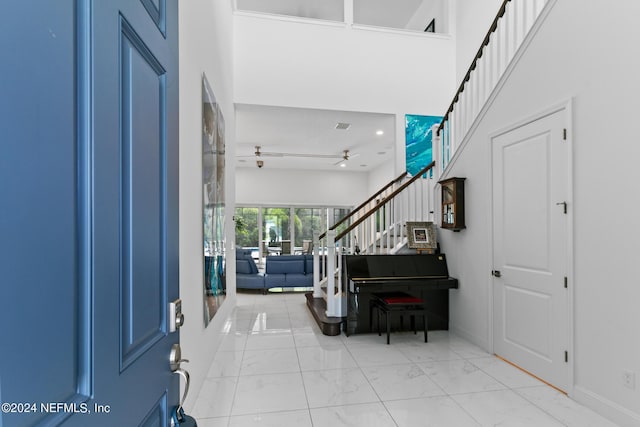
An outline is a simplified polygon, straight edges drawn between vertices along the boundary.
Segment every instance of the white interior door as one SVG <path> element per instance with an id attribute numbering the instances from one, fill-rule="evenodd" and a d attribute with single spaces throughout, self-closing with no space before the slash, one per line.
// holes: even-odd
<path id="1" fill-rule="evenodd" d="M 566 284 L 568 272 L 568 201 L 570 184 L 569 167 L 569 145 L 565 138 L 564 127 L 566 110 L 560 110 L 492 138 L 493 167 L 494 251 L 494 269 L 500 273 L 494 276 L 494 352 L 560 389 L 567 390 L 569 379 L 567 352 L 569 347 L 569 308 Z"/>

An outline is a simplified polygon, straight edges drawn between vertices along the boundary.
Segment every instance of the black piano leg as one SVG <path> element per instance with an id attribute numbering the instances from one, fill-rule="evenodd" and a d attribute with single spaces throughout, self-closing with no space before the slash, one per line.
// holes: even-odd
<path id="1" fill-rule="evenodd" d="M 417 333 L 417 331 L 415 319 L 415 315 L 411 315 L 410 317 L 411 327 L 413 330 L 415 336 Z"/>
<path id="2" fill-rule="evenodd" d="M 389 314 L 391 313 L 388 311 L 386 311 L 386 319 L 387 337 L 387 345 L 391 344 L 390 343 L 390 330 L 391 328 Z"/>
<path id="3" fill-rule="evenodd" d="M 428 342 L 427 336 L 428 330 L 427 317 L 426 313 L 424 314 L 423 314 L 424 332 L 424 341 L 425 343 Z"/>

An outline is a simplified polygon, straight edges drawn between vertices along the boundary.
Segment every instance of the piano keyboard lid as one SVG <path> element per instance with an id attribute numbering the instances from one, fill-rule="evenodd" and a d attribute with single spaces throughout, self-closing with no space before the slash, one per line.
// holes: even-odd
<path id="1" fill-rule="evenodd" d="M 429 254 L 419 255 L 409 254 L 407 255 L 350 255 L 346 257 L 347 277 L 352 280 L 373 280 L 396 279 L 400 278 L 407 279 L 428 279 L 447 278 L 449 277 L 445 254 Z"/>

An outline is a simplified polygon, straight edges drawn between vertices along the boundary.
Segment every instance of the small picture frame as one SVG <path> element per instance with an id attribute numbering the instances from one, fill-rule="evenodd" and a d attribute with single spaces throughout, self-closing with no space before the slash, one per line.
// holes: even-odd
<path id="1" fill-rule="evenodd" d="M 407 247 L 411 249 L 419 249 L 423 250 L 428 249 L 437 249 L 437 244 L 435 228 L 433 222 L 407 222 L 406 227 L 408 239 Z"/>

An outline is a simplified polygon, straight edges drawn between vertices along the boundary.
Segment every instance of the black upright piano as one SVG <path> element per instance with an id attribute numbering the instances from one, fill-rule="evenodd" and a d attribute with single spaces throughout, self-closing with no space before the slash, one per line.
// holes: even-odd
<path id="1" fill-rule="evenodd" d="M 428 330 L 448 330 L 448 307 L 449 289 L 458 289 L 458 279 L 449 277 L 445 254 L 426 254 L 418 255 L 410 254 L 408 255 L 347 255 L 344 259 L 346 285 L 347 291 L 347 314 L 345 330 L 347 335 L 358 333 L 370 332 L 369 321 L 369 301 L 373 292 L 402 291 L 423 299 L 428 313 Z M 416 327 L 423 328 L 419 323 Z"/>

